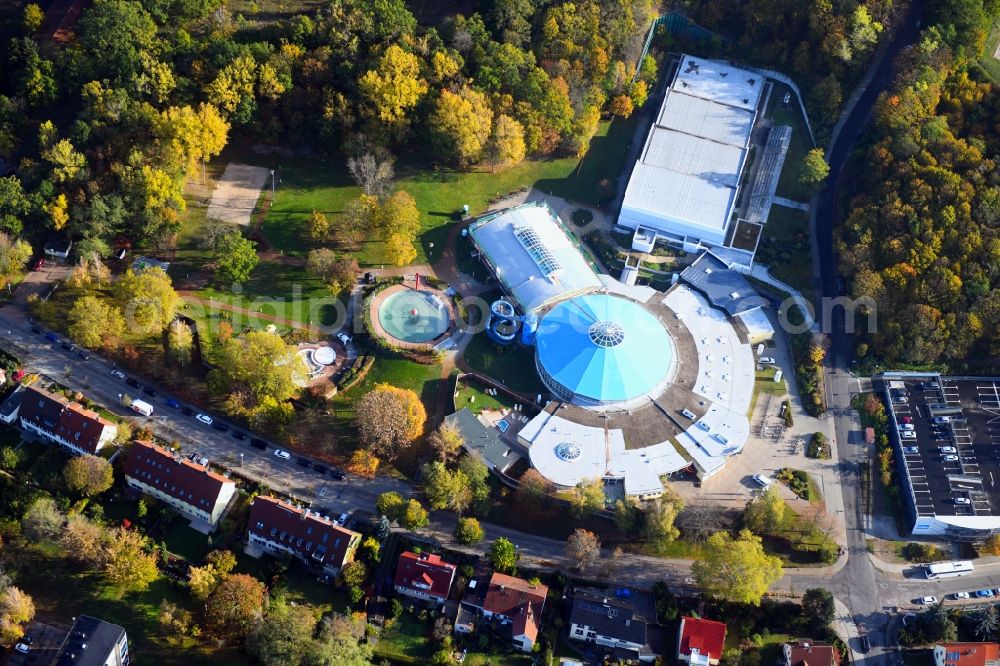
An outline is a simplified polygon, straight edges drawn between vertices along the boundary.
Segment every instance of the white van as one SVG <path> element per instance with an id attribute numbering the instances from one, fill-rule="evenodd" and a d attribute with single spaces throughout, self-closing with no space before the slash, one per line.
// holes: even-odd
<path id="1" fill-rule="evenodd" d="M 773 484 L 773 481 L 762 474 L 758 473 L 753 476 L 753 481 L 766 490 Z"/>
<path id="2" fill-rule="evenodd" d="M 131 402 L 130 408 L 143 416 L 148 417 L 153 413 L 154 409 L 150 404 L 144 401 L 136 399 Z"/>

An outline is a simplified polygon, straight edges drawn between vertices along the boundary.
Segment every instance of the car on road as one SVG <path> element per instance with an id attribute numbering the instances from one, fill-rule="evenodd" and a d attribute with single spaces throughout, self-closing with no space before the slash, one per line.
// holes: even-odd
<path id="1" fill-rule="evenodd" d="M 957 453 L 957 448 L 950 446 L 939 446 L 939 451 L 943 454 L 953 454 Z"/>
<path id="2" fill-rule="evenodd" d="M 257 438 L 252 438 L 250 441 L 250 445 L 253 447 L 263 451 L 267 449 L 267 445 L 264 441 Z"/>
<path id="3" fill-rule="evenodd" d="M 226 432 L 229 430 L 229 426 L 227 424 L 220 422 L 216 422 L 213 426 L 213 428 L 221 432 Z"/>
<path id="4" fill-rule="evenodd" d="M 166 401 L 167 406 L 177 410 L 181 409 L 181 403 L 177 400 L 169 397 Z"/>
<path id="5" fill-rule="evenodd" d="M 126 378 L 125 383 L 129 386 L 135 388 L 141 388 L 141 384 L 136 380 L 132 378 Z"/>
<path id="6" fill-rule="evenodd" d="M 864 654 L 868 654 L 871 650 L 871 643 L 869 637 L 866 635 L 862 635 L 860 638 L 860 651 Z"/>
<path id="7" fill-rule="evenodd" d="M 18 642 L 14 648 L 16 652 L 23 654 L 28 654 L 30 651 L 30 647 L 24 643 Z"/>
<path id="8" fill-rule="evenodd" d="M 928 595 L 930 596 L 924 596 L 919 599 L 919 603 L 925 605 L 932 605 L 937 604 L 938 600 L 936 596 Z"/>
<path id="9" fill-rule="evenodd" d="M 211 425 L 215 421 L 212 417 L 202 413 L 198 413 L 195 418 L 200 422 L 206 425 Z"/>
<path id="10" fill-rule="evenodd" d="M 970 594 L 967 592 L 958 592 L 953 594 L 953 598 L 956 600 L 966 600 L 970 598 Z"/>
<path id="11" fill-rule="evenodd" d="M 231 434 L 236 439 L 241 441 L 246 440 L 248 436 L 242 432 L 237 430 L 233 430 Z"/>
<path id="12" fill-rule="evenodd" d="M 300 466 L 308 469 L 312 467 L 312 463 L 308 460 L 304 458 L 297 458 L 296 463 Z"/>
<path id="13" fill-rule="evenodd" d="M 181 410 L 182 413 L 187 416 L 191 416 L 195 414 L 195 410 L 192 409 L 188 407 L 182 407 Z"/>
<path id="14" fill-rule="evenodd" d="M 340 342 L 346 346 L 350 343 L 351 337 L 345 333 L 342 332 L 337 334 L 337 338 Z"/>
<path id="15" fill-rule="evenodd" d="M 314 471 L 321 475 L 325 474 L 328 470 L 325 466 L 319 465 L 318 464 L 313 466 Z"/>
<path id="16" fill-rule="evenodd" d="M 331 477 L 339 481 L 343 481 L 347 478 L 344 472 L 333 468 L 330 472 Z"/>
<path id="17" fill-rule="evenodd" d="M 149 386 L 145 386 L 143 389 L 143 393 L 151 397 L 155 398 L 158 394 L 157 390 Z"/>
<path id="18" fill-rule="evenodd" d="M 284 450 L 280 449 L 276 449 L 272 454 L 276 457 L 285 460 L 291 459 L 291 454 Z"/>
<path id="19" fill-rule="evenodd" d="M 111 375 L 117 378 L 122 379 L 126 379 L 126 375 L 120 370 L 116 369 L 112 369 L 110 372 Z"/>
<path id="20" fill-rule="evenodd" d="M 984 588 L 975 592 L 975 596 L 978 598 L 991 598 L 995 596 L 993 590 L 988 588 Z"/>
<path id="21" fill-rule="evenodd" d="M 948 455 L 943 455 L 942 457 L 943 461 L 948 462 L 955 462 L 959 461 L 959 457 L 956 455 L 950 454 Z"/>
<path id="22" fill-rule="evenodd" d="M 971 499 L 962 497 L 958 497 L 953 500 L 956 505 L 971 505 Z"/>

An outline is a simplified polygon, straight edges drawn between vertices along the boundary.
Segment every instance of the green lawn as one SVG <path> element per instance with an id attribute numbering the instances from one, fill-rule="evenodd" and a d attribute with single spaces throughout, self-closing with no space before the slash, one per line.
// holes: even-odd
<path id="1" fill-rule="evenodd" d="M 771 208 L 767 223 L 765 224 L 757 259 L 768 266 L 770 274 L 801 292 L 806 299 L 814 300 L 814 289 L 810 235 L 808 224 L 808 214 L 799 210 L 775 205 Z"/>
<path id="2" fill-rule="evenodd" d="M 433 652 L 429 636 L 430 628 L 430 622 L 422 622 L 407 610 L 401 616 L 395 619 L 390 626 L 386 627 L 381 633 L 375 646 L 375 656 L 382 659 L 387 659 L 399 663 L 420 663 L 429 660 Z"/>
<path id="3" fill-rule="evenodd" d="M 456 411 L 467 407 L 474 413 L 479 413 L 484 410 L 492 410 L 507 411 L 511 409 L 516 401 L 499 392 L 497 396 L 488 395 L 478 384 L 460 382 L 457 387 L 455 398 Z"/>
<path id="4" fill-rule="evenodd" d="M 544 387 L 535 370 L 534 349 L 515 346 L 502 346 L 495 344 L 484 332 L 476 335 L 470 342 L 465 351 L 465 359 L 469 366 L 478 372 L 497 380 L 516 391 L 532 394 L 544 391 Z"/>
<path id="5" fill-rule="evenodd" d="M 771 394 L 776 397 L 780 397 L 787 394 L 786 386 L 784 381 L 777 382 L 773 381 L 777 371 L 776 367 L 770 366 L 756 372 L 756 377 L 750 405 L 747 414 L 748 418 L 752 415 L 759 397 L 761 393 Z"/>
<path id="6" fill-rule="evenodd" d="M 983 68 L 988 72 L 994 83 L 1000 85 L 1000 61 L 994 55 L 1000 43 L 1000 22 L 997 22 L 993 27 L 987 40 L 980 62 Z"/>
<path id="7" fill-rule="evenodd" d="M 196 293 L 199 297 L 306 324 L 332 325 L 337 323 L 338 312 L 343 312 L 343 305 L 333 295 L 322 280 L 307 273 L 302 266 L 275 262 L 261 262 L 254 271 L 248 283 L 232 288 L 205 287 Z M 231 312 L 234 322 L 249 324 L 248 317 Z"/>
<path id="8" fill-rule="evenodd" d="M 232 312 L 218 308 L 211 308 L 198 302 L 185 300 L 178 312 L 183 315 L 192 319 L 197 323 L 203 346 L 203 351 L 208 352 L 207 344 L 215 340 L 221 323 L 226 321 L 237 333 L 246 329 L 261 330 L 265 329 L 269 326 L 274 325 L 277 333 L 282 334 L 292 331 L 289 326 L 278 324 L 268 320 L 239 313 Z"/>
<path id="9" fill-rule="evenodd" d="M 348 404 L 370 391 L 377 383 L 387 383 L 397 387 L 411 389 L 419 395 L 427 391 L 427 384 L 440 381 L 441 366 L 437 364 L 424 364 L 415 362 L 400 356 L 380 355 L 371 369 L 363 380 L 349 391 L 334 398 L 334 403 Z"/>
<path id="10" fill-rule="evenodd" d="M 421 227 L 415 263 L 434 261 L 440 256 L 454 214 L 467 203 L 473 215 L 488 209 L 490 200 L 523 187 L 536 186 L 543 190 L 583 203 L 594 204 L 598 202 L 600 180 L 607 179 L 613 184 L 624 164 L 627 149 L 636 120 L 602 123 L 582 162 L 575 157 L 541 160 L 529 160 L 497 173 L 484 168 L 466 172 L 430 164 L 418 158 L 404 157 L 397 162 L 396 186 L 414 196 L 421 215 Z M 280 170 L 282 181 L 264 225 L 265 235 L 274 248 L 289 254 L 302 256 L 313 246 L 304 236 L 305 224 L 313 209 L 331 216 L 339 215 L 360 191 L 347 174 L 342 155 L 325 159 L 316 159 L 283 165 Z M 382 242 L 374 239 L 363 244 L 357 255 L 361 264 L 374 265 L 384 263 Z"/>
<path id="11" fill-rule="evenodd" d="M 786 566 L 823 565 L 818 560 L 818 551 L 825 545 L 829 547 L 833 542 L 819 530 L 815 528 L 793 511 L 791 507 L 786 505 L 785 515 L 781 526 L 771 534 L 763 536 L 765 549 L 772 554 L 780 557 Z"/>
<path id="12" fill-rule="evenodd" d="M 777 188 L 777 195 L 806 203 L 812 195 L 810 187 L 799 182 L 798 175 L 800 165 L 805 155 L 813 146 L 811 139 L 795 94 L 787 85 L 776 82 L 772 91 L 766 115 L 772 119 L 775 125 L 790 125 L 793 129 L 790 144 Z M 792 98 L 789 108 L 783 108 L 781 102 L 786 92 L 791 92 Z"/>
<path id="13" fill-rule="evenodd" d="M 181 517 L 175 517 L 172 523 L 164 536 L 163 541 L 167 544 L 168 551 L 195 565 L 200 565 L 209 551 L 208 539 L 207 535 L 200 533 L 189 526 L 189 521 Z"/>

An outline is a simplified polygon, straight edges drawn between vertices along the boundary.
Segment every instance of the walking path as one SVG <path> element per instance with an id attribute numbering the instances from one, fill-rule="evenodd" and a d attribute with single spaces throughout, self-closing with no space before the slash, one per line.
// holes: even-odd
<path id="1" fill-rule="evenodd" d="M 806 212 L 809 210 L 809 204 L 796 201 L 782 197 L 774 196 L 771 203 L 781 206 L 800 210 Z"/>
<path id="2" fill-rule="evenodd" d="M 206 299 L 196 295 L 192 292 L 187 290 L 181 290 L 177 292 L 184 300 L 200 304 L 212 309 L 242 314 L 250 318 L 265 320 L 297 329 L 307 330 L 321 338 L 326 336 L 320 327 L 262 312 L 255 312 L 247 308 L 230 304 L 212 299 Z"/>

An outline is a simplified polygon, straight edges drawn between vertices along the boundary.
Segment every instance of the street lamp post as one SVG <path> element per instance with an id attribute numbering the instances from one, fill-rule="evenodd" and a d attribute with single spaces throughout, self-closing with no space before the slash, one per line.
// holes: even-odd
<path id="1" fill-rule="evenodd" d="M 270 168 L 269 172 L 272 180 L 272 202 L 273 202 L 275 191 L 275 170 Z"/>
<path id="2" fill-rule="evenodd" d="M 240 455 L 240 467 L 243 468 L 244 464 L 244 453 L 241 452 Z"/>

